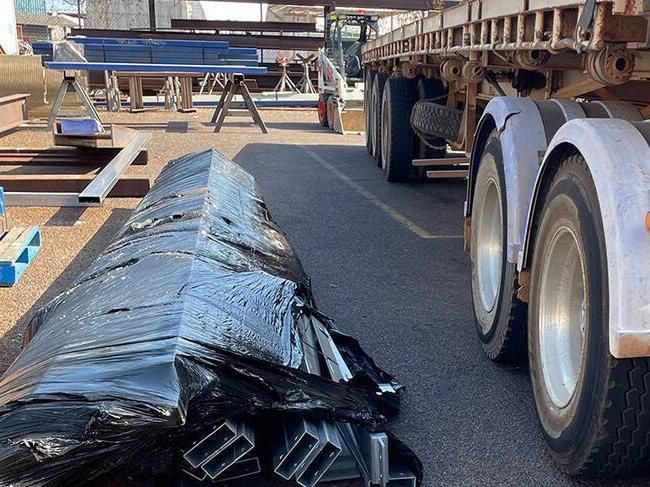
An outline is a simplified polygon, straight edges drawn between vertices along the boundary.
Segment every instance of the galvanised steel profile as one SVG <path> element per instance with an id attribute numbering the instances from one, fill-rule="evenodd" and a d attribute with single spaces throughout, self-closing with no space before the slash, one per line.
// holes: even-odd
<path id="1" fill-rule="evenodd" d="M 239 460 L 224 471 L 215 482 L 220 483 L 256 474 L 261 472 L 261 465 L 258 457 L 247 457 Z M 205 481 L 208 477 L 207 473 L 202 469 L 186 468 L 184 472 L 195 479 L 201 481 Z"/>
<path id="2" fill-rule="evenodd" d="M 255 442 L 254 430 L 248 422 L 241 420 L 227 419 L 207 436 L 193 446 L 183 456 L 191 467 L 185 470 L 189 475 L 200 480 L 205 479 L 205 474 L 214 479 L 225 473 L 254 448 Z"/>
<path id="3" fill-rule="evenodd" d="M 320 426 L 318 421 L 308 418 L 292 419 L 283 420 L 278 431 L 274 438 L 275 443 L 273 446 L 273 464 L 275 473 L 289 481 L 295 474 L 299 467 L 305 463 L 308 459 L 314 455 L 317 450 L 321 433 L 319 430 Z"/>
<path id="4" fill-rule="evenodd" d="M 151 137 L 151 133 L 140 132 L 134 134 L 126 146 L 104 167 L 84 190 L 79 193 L 78 198 L 79 203 L 102 203 L 114 187 L 121 176 L 143 149 Z"/>
<path id="5" fill-rule="evenodd" d="M 311 317 L 303 315 L 299 318 L 298 325 L 300 332 L 301 340 L 303 351 L 303 361 L 302 368 L 311 374 L 322 376 L 321 369 L 321 356 L 322 354 L 320 350 L 317 337 L 313 326 Z"/>
<path id="6" fill-rule="evenodd" d="M 222 424 L 217 427 L 208 435 L 196 444 L 182 456 L 193 468 L 198 468 L 206 462 L 213 456 L 224 448 L 236 438 L 238 431 L 237 423 L 231 419 L 226 419 Z"/>
<path id="7" fill-rule="evenodd" d="M 366 458 L 370 458 L 370 483 L 384 487 L 388 485 L 390 464 L 389 461 L 388 438 L 385 433 L 369 433 L 367 438 L 361 441 L 362 448 L 365 450 Z"/>
<path id="8" fill-rule="evenodd" d="M 200 467 L 208 474 L 211 479 L 215 479 L 225 472 L 228 468 L 232 466 L 239 460 L 253 450 L 255 443 L 254 430 L 247 422 L 240 422 L 238 425 L 238 434 L 234 441 L 229 444 Z"/>
<path id="9" fill-rule="evenodd" d="M 250 457 L 239 460 L 223 472 L 216 482 L 224 482 L 256 474 L 261 472 L 260 462 L 258 457 Z"/>
<path id="10" fill-rule="evenodd" d="M 325 326 L 317 320 L 311 319 L 312 327 L 316 335 L 319 346 L 331 378 L 334 382 L 347 381 L 351 379 L 352 375 Z"/>
<path id="11" fill-rule="evenodd" d="M 334 423 L 326 421 L 320 421 L 321 425 L 319 443 L 314 456 L 307 459 L 298 469 L 296 473 L 296 479 L 298 484 L 304 487 L 314 487 L 332 465 L 340 454 L 342 449 L 341 442 L 337 427 Z"/>
<path id="12" fill-rule="evenodd" d="M 346 423 L 333 423 L 302 418 L 300 419 L 285 419 L 276 435 L 273 447 L 274 471 L 288 481 L 295 475 L 298 484 L 304 487 L 314 487 L 327 473 L 330 477 L 353 478 L 362 477 L 366 486 L 397 487 L 410 484 L 392 484 L 388 447 L 388 436 L 384 433 L 371 433 L 366 429 Z M 326 326 L 316 318 L 311 316 L 302 316 L 299 320 L 299 328 L 304 355 L 302 368 L 310 373 L 327 377 L 336 382 L 351 380 L 352 375 Z M 398 483 L 416 478 L 405 468 L 399 470 L 400 475 Z M 394 391 L 391 385 L 387 384 L 386 391 Z M 347 454 L 341 456 L 343 449 Z"/>
<path id="13" fill-rule="evenodd" d="M 341 453 L 336 460 L 321 479 L 320 482 L 332 482 L 356 479 L 362 478 L 362 476 L 357 466 L 357 461 L 353 454 L 352 454 L 345 441 L 341 441 Z"/>
<path id="14" fill-rule="evenodd" d="M 387 487 L 416 487 L 417 483 L 417 480 L 415 476 L 407 466 L 401 462 L 396 462 L 391 465 L 389 473 L 389 479 Z"/>

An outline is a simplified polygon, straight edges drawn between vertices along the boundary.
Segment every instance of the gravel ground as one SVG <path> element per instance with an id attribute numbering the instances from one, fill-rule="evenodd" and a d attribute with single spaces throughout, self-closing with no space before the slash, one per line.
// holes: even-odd
<path id="1" fill-rule="evenodd" d="M 475 335 L 469 298 L 468 260 L 462 249 L 462 211 L 464 183 L 451 181 L 422 184 L 388 184 L 365 151 L 363 136 L 338 136 L 318 126 L 314 110 L 263 110 L 271 132 L 266 136 L 246 122 L 227 125 L 222 134 L 214 134 L 204 123 L 211 114 L 205 110 L 192 114 L 170 114 L 162 112 L 106 115 L 106 121 L 122 121 L 153 132 L 149 166 L 130 168 L 133 173 L 144 171 L 153 179 L 165 162 L 184 153 L 215 147 L 256 175 L 272 214 L 287 235 L 313 280 L 316 298 L 322 310 L 340 322 L 343 330 L 357 337 L 377 362 L 406 385 L 402 410 L 390 427 L 420 455 L 425 467 L 425 486 L 487 486 L 650 485 L 645 481 L 610 483 L 571 480 L 560 474 L 545 451 L 537 425 L 526 369 L 498 367 L 485 359 Z M 20 350 L 21 331 L 37 309 L 55 295 L 70 286 L 73 279 L 103 249 L 138 201 L 127 199 L 110 199 L 99 209 L 11 209 L 11 216 L 20 223 L 41 225 L 44 247 L 16 288 L 0 289 L 0 368 L 4 369 Z M 48 144 L 47 133 L 20 131 L 0 140 L 1 146 L 28 146 Z M 256 481 L 257 487 L 279 484 Z"/>
<path id="2" fill-rule="evenodd" d="M 43 245 L 38 256 L 30 265 L 18 284 L 11 288 L 0 288 L 0 371 L 4 371 L 19 352 L 25 327 L 39 308 L 69 287 L 75 278 L 106 246 L 116 232 L 127 219 L 139 200 L 122 198 L 116 199 L 106 199 L 102 207 L 84 208 L 10 208 L 9 215 L 16 225 L 37 225 L 41 228 Z M 169 160 L 191 152 L 215 148 L 232 158 L 249 143 L 260 143 L 270 140 L 287 143 L 308 141 L 313 134 L 311 130 L 294 131 L 300 123 L 309 122 L 318 131 L 317 116 L 313 110 L 262 110 L 271 133 L 265 136 L 244 117 L 230 117 L 220 134 L 214 134 L 211 127 L 204 123 L 210 119 L 211 111 L 203 109 L 191 114 L 172 113 L 153 111 L 137 114 L 126 113 L 102 114 L 104 122 L 122 123 L 153 133 L 149 147 L 149 164 L 145 166 L 132 166 L 127 174 L 146 174 L 153 181 L 162 168 Z M 0 147 L 47 147 L 52 143 L 48 131 L 24 129 L 0 138 Z M 339 140 L 335 134 L 318 134 L 334 143 Z M 11 167 L 0 167 L 0 172 L 11 171 Z"/>

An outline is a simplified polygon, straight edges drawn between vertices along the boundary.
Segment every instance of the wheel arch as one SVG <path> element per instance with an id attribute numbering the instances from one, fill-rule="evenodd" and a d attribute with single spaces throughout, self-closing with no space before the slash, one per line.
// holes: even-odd
<path id="1" fill-rule="evenodd" d="M 650 260 L 650 232 L 645 227 L 644 221 L 650 209 L 650 146 L 641 131 L 632 123 L 619 119 L 576 119 L 568 122 L 562 126 L 551 141 L 536 179 L 526 218 L 524 244 L 518 260 L 518 268 L 520 272 L 529 268 L 537 221 L 540 215 L 543 198 L 543 188 L 547 187 L 556 167 L 567 153 L 573 151 L 581 154 L 585 160 L 595 186 L 603 224 L 608 271 L 609 301 L 609 342 L 610 352 L 615 358 L 650 357 L 650 275 L 647 265 Z"/>
<path id="2" fill-rule="evenodd" d="M 516 264 L 522 240 L 527 207 L 528 196 L 532 191 L 541 156 L 547 148 L 547 139 L 543 121 L 539 110 L 533 99 L 516 97 L 496 97 L 488 103 L 478 126 L 470 160 L 469 174 L 466 199 L 464 209 L 466 222 L 471 221 L 471 214 L 476 178 L 483 150 L 493 129 L 498 131 L 503 153 L 503 166 L 506 183 L 507 217 L 507 261 Z M 469 249 L 469 232 L 466 231 L 466 248 Z M 528 135 L 525 139 L 520 136 L 523 132 Z"/>

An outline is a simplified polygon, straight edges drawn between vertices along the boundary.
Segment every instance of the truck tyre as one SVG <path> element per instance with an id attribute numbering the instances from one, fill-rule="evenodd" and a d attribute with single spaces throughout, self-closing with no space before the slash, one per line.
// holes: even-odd
<path id="1" fill-rule="evenodd" d="M 443 104 L 424 100 L 426 101 L 418 101 L 413 108 L 411 119 L 411 125 L 417 132 L 451 141 L 459 142 L 462 123 L 463 111 L 458 109 L 450 108 Z"/>
<path id="2" fill-rule="evenodd" d="M 369 154 L 373 153 L 372 143 L 371 126 L 374 120 L 374 114 L 373 107 L 371 100 L 372 85 L 374 80 L 375 72 L 370 70 L 366 75 L 364 90 L 364 108 L 365 126 L 366 148 Z"/>
<path id="3" fill-rule="evenodd" d="M 409 122 L 412 108 L 415 100 L 415 93 L 412 85 L 407 78 L 390 78 L 384 88 L 381 109 L 381 155 L 382 165 L 386 178 L 390 182 L 402 182 L 407 181 L 413 169 L 411 163 L 412 159 L 414 134 Z"/>
<path id="4" fill-rule="evenodd" d="M 328 96 L 326 105 L 327 111 L 327 124 L 330 129 L 334 130 L 335 116 L 335 111 L 337 110 L 336 99 L 334 96 Z"/>
<path id="5" fill-rule="evenodd" d="M 384 87 L 388 78 L 387 74 L 383 72 L 377 72 L 374 77 L 371 95 L 371 100 L 373 119 L 374 123 L 371 122 L 372 154 L 378 166 L 381 166 L 381 109 Z"/>
<path id="6" fill-rule="evenodd" d="M 585 160 L 580 154 L 568 153 L 556 168 L 550 182 L 543 189 L 544 199 L 539 203 L 541 210 L 537 216 L 532 251 L 528 346 L 531 378 L 538 415 L 550 452 L 563 471 L 570 475 L 603 476 L 623 476 L 647 469 L 650 453 L 649 419 L 650 415 L 650 362 L 647 358 L 615 359 L 609 351 L 608 314 L 609 291 L 607 259 L 601 213 L 594 184 Z"/>
<path id="7" fill-rule="evenodd" d="M 473 200 L 470 263 L 472 300 L 477 331 L 484 350 L 490 359 L 503 363 L 516 363 L 524 361 L 526 354 L 526 304 L 518 299 L 516 294 L 519 287 L 517 278 L 516 265 L 507 261 L 507 208 L 506 191 L 501 143 L 495 130 L 489 137 L 481 158 L 475 185 L 475 194 Z"/>
<path id="8" fill-rule="evenodd" d="M 426 143 L 416 133 L 414 144 L 414 151 L 413 158 L 418 159 L 437 158 L 441 158 L 445 156 L 447 152 L 447 143 L 445 139 L 433 136 L 426 136 Z M 430 79 L 421 77 L 416 84 L 417 101 L 428 100 L 435 100 L 436 102 L 444 105 L 447 101 L 441 97 L 445 95 L 445 90 L 444 86 L 440 80 Z"/>
<path id="9" fill-rule="evenodd" d="M 321 93 L 318 100 L 318 109 L 319 123 L 324 127 L 328 127 L 327 110 L 327 97 Z"/>

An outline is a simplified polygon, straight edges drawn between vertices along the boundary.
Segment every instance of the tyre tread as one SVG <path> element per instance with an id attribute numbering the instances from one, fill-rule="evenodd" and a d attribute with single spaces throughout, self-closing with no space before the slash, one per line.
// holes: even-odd
<path id="1" fill-rule="evenodd" d="M 590 443 L 586 444 L 577 460 L 570 462 L 562 454 L 553 454 L 563 471 L 570 475 L 597 478 L 620 478 L 647 473 L 650 469 L 650 358 L 633 358 L 617 359 L 607 352 L 604 366 L 605 394 L 597 398 L 599 410 L 593 420 L 594 424 Z M 542 189 L 540 194 L 547 194 L 551 187 L 556 174 L 566 166 L 574 166 L 589 174 L 588 164 L 580 154 L 573 152 L 564 155 Z"/>
<path id="2" fill-rule="evenodd" d="M 518 287 L 518 281 L 514 277 L 515 286 L 511 297 L 509 311 L 507 318 L 507 323 L 504 327 L 502 344 L 495 353 L 486 349 L 486 353 L 490 359 L 498 363 L 511 364 L 518 364 L 524 362 L 527 356 L 527 328 L 525 325 L 527 317 L 527 305 L 517 297 Z"/>
<path id="3" fill-rule="evenodd" d="M 383 99 L 389 104 L 390 130 L 390 154 L 386 163 L 386 179 L 390 182 L 403 182 L 408 180 L 412 170 L 411 161 L 413 149 L 414 135 L 411 127 L 408 122 L 411 114 L 411 109 L 415 100 L 415 93 L 411 82 L 405 78 L 390 78 L 385 86 Z"/>

